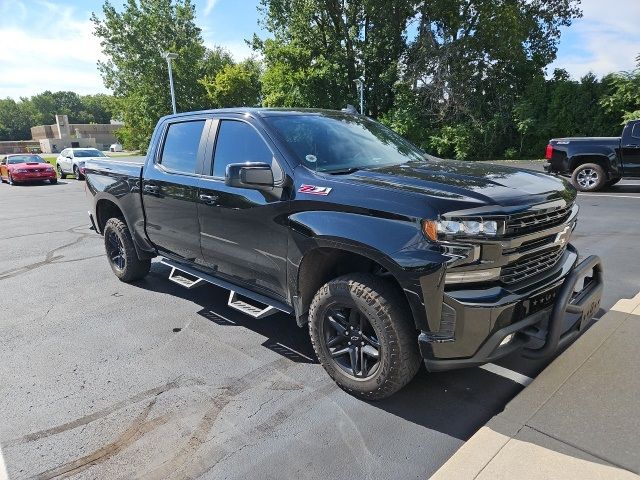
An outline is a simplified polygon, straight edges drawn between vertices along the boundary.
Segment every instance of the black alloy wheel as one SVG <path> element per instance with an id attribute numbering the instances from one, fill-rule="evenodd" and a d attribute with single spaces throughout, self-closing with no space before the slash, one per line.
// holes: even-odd
<path id="1" fill-rule="evenodd" d="M 422 362 L 418 346 L 418 336 L 407 302 L 402 293 L 391 281 L 368 273 L 352 273 L 335 278 L 322 286 L 314 296 L 309 309 L 309 332 L 314 350 L 322 366 L 332 379 L 347 392 L 368 400 L 378 400 L 388 397 L 402 388 L 414 377 Z"/>
<path id="2" fill-rule="evenodd" d="M 107 255 L 112 265 L 119 270 L 124 271 L 126 264 L 126 257 L 125 253 L 124 246 L 118 235 L 114 231 L 110 231 L 108 235 L 107 240 Z"/>
<path id="3" fill-rule="evenodd" d="M 348 375 L 355 379 L 366 379 L 372 377 L 380 366 L 381 350 L 380 342 L 374 328 L 367 319 L 358 309 L 355 305 L 349 306 L 338 305 L 327 310 L 324 321 L 324 334 L 325 344 L 334 363 Z"/>
<path id="4" fill-rule="evenodd" d="M 110 267 L 116 276 L 123 282 L 131 282 L 142 279 L 149 273 L 151 265 L 150 258 L 140 259 L 137 254 L 135 246 L 130 232 L 124 220 L 120 218 L 110 218 L 105 224 L 103 231 L 105 249 Z"/>

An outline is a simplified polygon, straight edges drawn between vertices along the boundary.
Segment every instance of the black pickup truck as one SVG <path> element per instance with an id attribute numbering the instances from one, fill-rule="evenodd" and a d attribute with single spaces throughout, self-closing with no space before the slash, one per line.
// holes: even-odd
<path id="1" fill-rule="evenodd" d="M 628 122 L 623 129 L 621 137 L 579 137 L 552 139 L 547 146 L 545 156 L 548 163 L 544 166 L 547 172 L 571 177 L 572 184 L 579 190 L 587 192 L 600 190 L 618 183 L 622 178 L 640 178 L 640 120 Z"/>
<path id="2" fill-rule="evenodd" d="M 602 290 L 602 269 L 597 256 L 578 262 L 578 254 L 569 241 L 577 220 L 576 191 L 565 180 L 544 174 L 482 164 L 448 161 L 430 157 L 392 131 L 365 117 L 341 112 L 314 110 L 233 109 L 187 113 L 163 117 L 155 129 L 144 165 L 96 159 L 86 163 L 86 185 L 91 198 L 91 223 L 104 237 L 107 257 L 113 271 L 124 283 L 139 280 L 150 271 L 150 259 L 157 256 L 171 268 L 168 278 L 188 288 L 207 282 L 230 290 L 228 306 L 258 319 L 279 311 L 294 315 L 300 327 L 307 325 L 317 357 L 330 376 L 345 390 L 370 400 L 389 396 L 411 381 L 423 361 L 430 372 L 481 365 L 523 348 L 529 357 L 551 356 L 560 345 L 576 337 L 598 309 Z"/>

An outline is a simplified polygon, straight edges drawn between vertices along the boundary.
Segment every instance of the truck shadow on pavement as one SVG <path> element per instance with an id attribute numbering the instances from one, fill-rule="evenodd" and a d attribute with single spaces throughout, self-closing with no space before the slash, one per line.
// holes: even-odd
<path id="1" fill-rule="evenodd" d="M 209 284 L 189 290 L 182 287 L 168 280 L 170 268 L 154 261 L 148 279 L 135 283 L 138 287 L 169 294 L 193 302 L 202 308 L 195 313 L 220 326 L 232 328 L 243 327 L 261 335 L 267 339 L 262 345 L 266 348 L 297 363 L 317 364 L 318 362 L 310 342 L 307 329 L 298 327 L 293 317 L 279 312 L 262 319 L 254 319 L 227 306 L 229 291 Z"/>
<path id="2" fill-rule="evenodd" d="M 429 373 L 423 366 L 409 385 L 388 399 L 368 403 L 372 406 L 417 425 L 444 433 L 459 440 L 467 440 L 492 417 L 501 411 L 503 406 L 521 390 L 521 386 L 477 368 L 440 373 Z M 254 319 L 232 309 L 227 306 L 228 291 L 208 284 L 190 291 L 167 280 L 170 269 L 164 265 L 154 262 L 149 276 L 145 280 L 135 283 L 137 287 L 180 297 L 201 307 L 195 313 L 217 325 L 230 328 L 244 327 L 267 338 L 262 344 L 266 348 L 294 362 L 302 364 L 318 364 L 310 341 L 307 329 L 298 327 L 293 316 L 280 313 L 261 319 Z"/>

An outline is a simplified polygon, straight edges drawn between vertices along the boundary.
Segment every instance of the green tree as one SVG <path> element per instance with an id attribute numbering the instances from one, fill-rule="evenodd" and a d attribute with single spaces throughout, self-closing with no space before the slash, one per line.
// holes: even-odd
<path id="1" fill-rule="evenodd" d="M 127 0 L 120 13 L 108 0 L 102 7 L 102 19 L 94 13 L 91 18 L 107 59 L 98 66 L 106 86 L 114 92 L 116 114 L 125 124 L 121 131 L 126 147 L 146 150 L 155 124 L 160 117 L 171 112 L 171 106 L 167 67 L 161 52 L 169 51 L 179 55 L 173 62 L 173 69 L 177 109 L 183 112 L 206 107 L 206 91 L 197 80 L 204 76 L 206 65 L 204 61 L 206 53 L 200 30 L 195 23 L 195 9 L 190 0 Z"/>
<path id="2" fill-rule="evenodd" d="M 570 25 L 572 20 L 581 15 L 577 0 L 541 0 L 533 2 L 526 0 L 499 1 L 487 0 L 435 0 L 421 2 L 414 15 L 418 33 L 408 43 L 402 82 L 411 88 L 415 98 L 410 100 L 422 106 L 419 118 L 424 127 L 420 138 L 412 138 L 420 143 L 428 143 L 443 155 L 485 158 L 502 155 L 506 147 L 516 144 L 519 136 L 512 119 L 513 107 L 533 78 L 542 74 L 544 67 L 554 60 L 560 35 L 560 27 Z M 463 142 L 468 142 L 464 150 L 459 149 Z"/>
<path id="3" fill-rule="evenodd" d="M 609 90 L 605 96 L 601 99 L 601 105 L 610 113 L 614 115 L 623 115 L 619 123 L 625 123 L 631 120 L 640 119 L 640 58 L 639 56 L 638 69 L 631 72 L 620 72 L 608 75 L 603 80 Z"/>
<path id="4" fill-rule="evenodd" d="M 254 37 L 253 46 L 262 52 L 266 66 L 263 82 L 264 104 L 278 106 L 312 106 L 332 108 L 344 107 L 348 103 L 357 104 L 358 97 L 354 80 L 362 76 L 365 81 L 366 108 L 369 114 L 376 116 L 388 110 L 393 102 L 393 86 L 399 77 L 399 62 L 405 47 L 405 35 L 407 24 L 413 13 L 414 0 L 356 0 L 347 2 L 332 0 L 262 0 L 263 23 L 273 38 L 262 41 Z"/>
<path id="5" fill-rule="evenodd" d="M 101 94 L 97 94 L 93 95 L 85 95 L 80 97 L 82 109 L 79 115 L 81 119 L 78 123 L 93 123 L 104 124 L 109 123 L 113 116 L 114 103 L 111 95 Z"/>
<path id="6" fill-rule="evenodd" d="M 35 113 L 28 101 L 24 99 L 18 102 L 10 98 L 0 99 L 0 141 L 5 140 L 26 140 L 31 139 L 31 133 L 30 128 L 35 125 L 34 121 Z"/>
<path id="7" fill-rule="evenodd" d="M 258 106 L 260 103 L 260 95 L 261 91 L 260 80 L 261 71 L 259 62 L 253 59 L 249 59 L 237 64 L 225 64 L 216 75 L 212 78 L 205 76 L 201 81 L 205 88 L 209 99 L 212 105 L 217 108 L 225 107 L 244 106 Z"/>

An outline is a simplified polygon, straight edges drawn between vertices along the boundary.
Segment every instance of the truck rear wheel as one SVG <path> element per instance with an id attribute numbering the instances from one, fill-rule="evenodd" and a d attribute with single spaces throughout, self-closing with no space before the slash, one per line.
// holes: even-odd
<path id="1" fill-rule="evenodd" d="M 125 222 L 119 218 L 111 218 L 106 223 L 104 230 L 104 234 L 105 248 L 110 266 L 116 276 L 122 281 L 127 283 L 144 278 L 150 272 L 151 260 L 140 260 L 137 255 L 130 232 Z"/>
<path id="2" fill-rule="evenodd" d="M 603 169 L 599 164 L 587 163 L 578 166 L 573 172 L 572 177 L 572 184 L 580 191 L 588 192 L 597 191 L 603 188 L 606 184 L 607 180 L 606 175 Z"/>
<path id="3" fill-rule="evenodd" d="M 408 307 L 397 291 L 386 280 L 367 274 L 351 274 L 334 279 L 319 289 L 312 302 L 309 315 L 309 325 L 311 340 L 318 359 L 332 379 L 347 392 L 369 400 L 383 399 L 393 394 L 410 382 L 417 372 L 421 363 L 416 334 Z"/>

